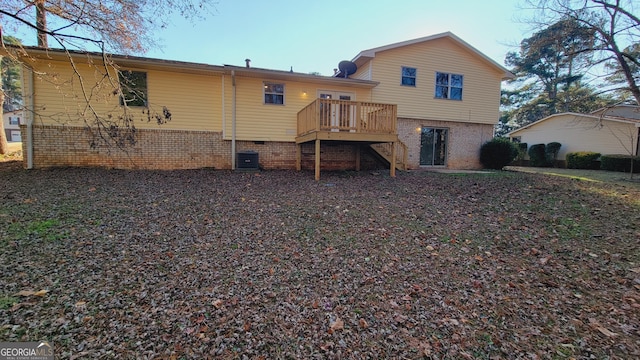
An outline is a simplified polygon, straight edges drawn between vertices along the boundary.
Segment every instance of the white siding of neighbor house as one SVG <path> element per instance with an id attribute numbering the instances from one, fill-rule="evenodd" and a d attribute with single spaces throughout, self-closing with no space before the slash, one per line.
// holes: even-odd
<path id="1" fill-rule="evenodd" d="M 528 128 L 512 133 L 511 138 L 520 137 L 520 141 L 530 146 L 542 143 L 559 142 L 562 146 L 559 153 L 558 160 L 564 160 L 568 152 L 589 151 L 605 154 L 636 154 L 638 128 L 633 124 L 605 120 L 601 122 L 596 118 L 579 116 L 579 114 L 562 114 L 533 125 Z"/>

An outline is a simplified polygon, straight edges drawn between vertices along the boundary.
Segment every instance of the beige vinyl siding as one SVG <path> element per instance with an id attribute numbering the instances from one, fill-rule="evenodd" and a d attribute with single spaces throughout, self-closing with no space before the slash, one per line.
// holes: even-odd
<path id="1" fill-rule="evenodd" d="M 541 122 L 519 132 L 513 133 L 512 137 L 520 136 L 520 141 L 529 146 L 542 143 L 559 142 L 561 146 L 558 159 L 563 160 L 568 152 L 591 151 L 603 154 L 628 154 L 636 149 L 638 129 L 633 124 L 603 120 L 601 127 L 597 119 L 583 117 L 573 114 L 565 114 Z"/>
<path id="2" fill-rule="evenodd" d="M 355 94 L 355 100 L 370 101 L 370 90 L 351 87 L 336 86 L 336 87 L 324 84 L 315 84 L 311 82 L 298 82 L 236 76 L 236 139 L 250 141 L 279 141 L 290 142 L 294 141 L 297 134 L 297 113 L 317 98 L 318 90 L 326 90 L 351 93 Z M 285 84 L 284 95 L 284 105 L 264 103 L 264 82 L 279 83 Z M 225 112 L 226 116 L 225 127 L 225 139 L 230 140 L 232 136 L 232 98 L 233 90 L 230 75 L 225 82 L 226 101 Z"/>
<path id="3" fill-rule="evenodd" d="M 35 120 L 43 124 L 84 125 L 83 118 L 88 119 L 91 123 L 92 115 L 91 107 L 101 117 L 118 117 L 123 115 L 124 111 L 116 94 L 118 83 L 115 75 L 110 78 L 103 78 L 104 67 L 94 66 L 78 63 L 77 68 L 82 77 L 82 83 L 73 71 L 68 62 L 40 61 L 34 64 L 36 72 L 34 78 L 34 98 L 36 106 Z M 222 127 L 222 118 L 219 110 L 222 104 L 221 87 L 221 76 L 217 75 L 183 73 L 124 67 L 127 70 L 147 72 L 148 108 L 154 113 L 162 114 L 164 106 L 172 113 L 172 120 L 160 126 L 154 119 L 149 122 L 141 107 L 130 107 L 129 112 L 134 118 L 134 125 L 139 128 L 148 128 L 220 131 Z M 89 108 L 83 94 L 82 84 L 86 93 L 91 100 Z"/>
<path id="4" fill-rule="evenodd" d="M 351 75 L 350 78 L 364 80 L 371 80 L 371 62 L 367 62 L 366 64 L 358 68 L 355 74 Z"/>
<path id="5" fill-rule="evenodd" d="M 379 52 L 371 62 L 372 70 L 372 80 L 381 82 L 373 91 L 373 101 L 398 104 L 398 117 L 493 124 L 497 123 L 499 116 L 500 89 L 502 73 L 477 55 L 448 38 L 442 38 L 421 43 Z M 435 82 L 436 72 L 440 72 L 463 75 L 463 91 L 462 100 L 435 99 Z M 401 70 L 403 66 L 416 68 L 416 87 L 401 86 Z"/>

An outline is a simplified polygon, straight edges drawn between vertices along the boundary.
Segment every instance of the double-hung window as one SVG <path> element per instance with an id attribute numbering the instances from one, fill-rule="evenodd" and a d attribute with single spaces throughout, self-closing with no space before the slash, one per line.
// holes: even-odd
<path id="1" fill-rule="evenodd" d="M 284 105 L 284 91 L 285 85 L 281 83 L 276 83 L 264 82 L 264 104 L 273 104 Z"/>
<path id="2" fill-rule="evenodd" d="M 441 99 L 462 100 L 463 79 L 463 75 L 438 72 L 436 73 L 435 94 L 435 98 Z"/>
<path id="3" fill-rule="evenodd" d="M 147 106 L 148 97 L 147 80 L 147 72 L 133 71 L 126 70 L 126 71 L 119 71 L 119 80 L 122 93 L 120 100 L 121 105 L 145 107 Z"/>
<path id="4" fill-rule="evenodd" d="M 407 86 L 411 86 L 415 87 L 416 85 L 416 68 L 408 67 L 404 67 L 403 65 L 402 70 L 401 85 Z"/>

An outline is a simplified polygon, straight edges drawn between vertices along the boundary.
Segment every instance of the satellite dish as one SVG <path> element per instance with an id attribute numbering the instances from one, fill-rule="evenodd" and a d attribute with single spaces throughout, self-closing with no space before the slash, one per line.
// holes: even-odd
<path id="1" fill-rule="evenodd" d="M 346 78 L 350 75 L 351 75 L 355 73 L 357 69 L 357 65 L 353 62 L 345 60 L 341 61 L 338 65 L 338 67 L 340 71 L 340 75 L 343 75 L 345 79 Z"/>

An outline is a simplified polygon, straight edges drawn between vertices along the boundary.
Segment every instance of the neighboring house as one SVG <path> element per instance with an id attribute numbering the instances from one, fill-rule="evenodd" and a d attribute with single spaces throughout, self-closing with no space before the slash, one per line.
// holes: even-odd
<path id="1" fill-rule="evenodd" d="M 172 169 L 208 167 L 227 169 L 238 168 L 236 154 L 245 151 L 256 151 L 260 166 L 269 169 L 315 169 L 317 178 L 321 169 L 357 169 L 385 161 L 393 173 L 396 167 L 414 169 L 423 166 L 437 166 L 455 169 L 479 168 L 479 148 L 493 136 L 493 126 L 497 123 L 501 81 L 514 75 L 451 33 L 448 32 L 360 52 L 352 61 L 359 69 L 348 77 L 341 73 L 328 77 L 251 67 L 221 66 L 116 55 L 109 56 L 119 67 L 120 75 L 104 66 L 100 54 L 69 53 L 51 49 L 25 48 L 24 100 L 29 116 L 23 130 L 28 136 L 26 167 L 75 166 L 102 166 L 122 168 Z M 108 148 L 96 143 L 86 125 L 91 124 L 93 112 L 108 120 L 125 116 L 134 119 L 136 142 L 131 149 Z M 171 113 L 171 120 L 161 125 L 153 120 L 155 114 L 166 114 L 165 110 Z M 129 109 L 123 107 L 118 85 L 118 78 Z M 70 65 L 69 57 L 74 60 L 76 74 Z M 136 85 L 125 89 L 124 83 Z"/>
<path id="2" fill-rule="evenodd" d="M 529 146 L 542 143 L 558 142 L 562 145 L 557 160 L 565 160 L 566 154 L 571 152 L 586 151 L 597 152 L 603 154 L 612 154 L 639 155 L 640 107 L 627 105 L 619 105 L 614 107 L 602 109 L 589 114 L 571 113 L 561 113 L 550 116 L 513 131 L 508 134 L 511 139 L 525 143 Z"/>
<path id="3" fill-rule="evenodd" d="M 3 113 L 3 122 L 4 128 L 6 135 L 7 141 L 12 142 L 18 142 L 22 141 L 21 137 L 20 124 L 22 123 L 23 115 L 22 111 L 11 111 Z"/>

